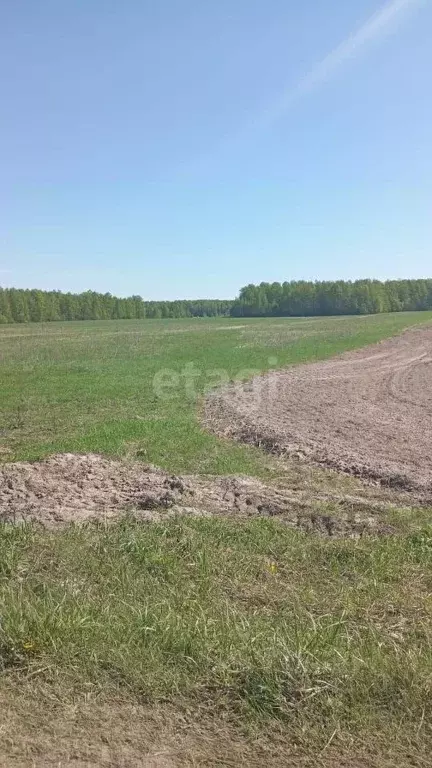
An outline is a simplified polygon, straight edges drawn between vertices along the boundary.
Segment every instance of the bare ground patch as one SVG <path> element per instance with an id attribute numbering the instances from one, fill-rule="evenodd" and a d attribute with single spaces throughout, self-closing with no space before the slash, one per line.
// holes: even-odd
<path id="1" fill-rule="evenodd" d="M 339 470 L 385 486 L 410 492 L 412 496 L 427 502 L 432 501 L 432 326 L 406 331 L 402 335 L 328 361 L 303 365 L 259 376 L 246 383 L 237 383 L 211 393 L 206 399 L 203 418 L 205 426 L 219 435 L 258 445 L 274 453 L 308 460 L 323 467 Z"/>
<path id="2" fill-rule="evenodd" d="M 355 745 L 331 744 L 324 751 L 320 745 L 313 751 L 302 743 L 301 733 L 294 740 L 290 731 L 268 723 L 264 734 L 248 732 L 242 724 L 224 717 L 213 705 L 191 707 L 187 702 L 152 706 L 123 697 L 94 692 L 86 696 L 72 697 L 61 688 L 18 680 L 5 682 L 0 691 L 0 768 L 138 768 L 184 768 L 195 766 L 236 768 L 240 766 L 255 768 L 282 766 L 287 768 L 392 768 L 396 763 L 404 768 L 413 765 L 409 747 L 403 750 L 381 743 L 375 738 L 371 744 L 360 738 Z M 427 758 L 423 761 L 417 751 L 418 766 L 428 766 Z"/>
<path id="3" fill-rule="evenodd" d="M 390 499 L 373 494 L 353 495 L 343 493 L 319 491 L 311 492 L 310 488 L 289 488 L 278 485 L 266 485 L 257 479 L 246 477 L 224 477 L 174 476 L 154 467 L 135 462 L 117 461 L 97 455 L 62 454 L 34 463 L 23 462 L 4 464 L 0 469 L 0 522 L 16 522 L 35 521 L 50 527 L 74 522 L 115 519 L 129 511 L 144 520 L 160 520 L 169 515 L 181 514 L 198 515 L 232 515 L 245 518 L 256 516 L 277 518 L 294 527 L 328 536 L 360 536 L 366 533 L 387 533 L 392 529 L 381 519 Z"/>

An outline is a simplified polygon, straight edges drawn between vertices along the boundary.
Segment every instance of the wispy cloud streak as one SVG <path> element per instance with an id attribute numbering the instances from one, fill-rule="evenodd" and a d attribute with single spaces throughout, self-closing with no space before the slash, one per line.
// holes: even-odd
<path id="1" fill-rule="evenodd" d="M 271 105 L 264 111 L 256 122 L 255 126 L 270 124 L 282 116 L 296 99 L 306 94 L 327 81 L 350 60 L 358 56 L 369 44 L 377 43 L 396 28 L 410 12 L 426 2 L 426 0 L 391 0 L 370 17 L 359 29 L 342 42 L 296 84 L 288 89 Z"/>
<path id="2" fill-rule="evenodd" d="M 327 82 L 349 61 L 359 56 L 367 49 L 368 45 L 379 44 L 385 36 L 395 31 L 402 22 L 416 9 L 430 0 L 390 0 L 373 14 L 366 22 L 327 55 L 296 83 L 288 87 L 258 113 L 253 115 L 237 132 L 229 134 L 218 146 L 198 157 L 184 168 L 186 173 L 205 172 L 208 166 L 220 161 L 224 155 L 242 152 L 250 146 L 256 138 L 263 134 L 286 115 L 296 102 Z"/>

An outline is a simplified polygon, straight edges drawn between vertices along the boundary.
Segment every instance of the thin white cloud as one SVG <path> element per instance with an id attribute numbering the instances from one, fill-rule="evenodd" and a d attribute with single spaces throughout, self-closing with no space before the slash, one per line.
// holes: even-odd
<path id="1" fill-rule="evenodd" d="M 270 124 L 282 116 L 297 98 L 308 93 L 321 84 L 326 82 L 348 61 L 360 55 L 369 44 L 376 43 L 395 30 L 408 14 L 427 1 L 425 0 L 392 0 L 383 6 L 374 14 L 354 33 L 341 43 L 295 85 L 286 91 L 271 105 L 262 114 L 257 126 Z"/>
<path id="2" fill-rule="evenodd" d="M 208 163 L 214 163 L 216 159 L 227 152 L 234 152 L 242 149 L 256 137 L 270 128 L 287 113 L 297 100 L 325 83 L 349 61 L 359 56 L 372 43 L 378 44 L 389 34 L 395 31 L 407 16 L 429 0 L 391 0 L 380 8 L 358 29 L 335 48 L 295 84 L 289 87 L 234 135 L 232 134 L 216 148 L 197 159 L 186 170 L 204 170 Z"/>

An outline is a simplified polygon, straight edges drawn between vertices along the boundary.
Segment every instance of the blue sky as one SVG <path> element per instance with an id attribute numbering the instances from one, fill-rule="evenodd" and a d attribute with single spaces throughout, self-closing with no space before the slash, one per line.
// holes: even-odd
<path id="1" fill-rule="evenodd" d="M 0 8 L 0 285 L 81 291 L 89 288 L 119 295 L 138 293 L 149 299 L 234 296 L 242 285 L 263 280 L 410 277 L 431 277 L 432 207 L 432 45 L 432 1 L 313 0 L 297 3 L 286 0 L 125 0 L 13 0 Z"/>

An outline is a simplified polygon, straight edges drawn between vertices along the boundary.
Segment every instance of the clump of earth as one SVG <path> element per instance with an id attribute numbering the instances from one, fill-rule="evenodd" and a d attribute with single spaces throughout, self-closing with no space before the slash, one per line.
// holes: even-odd
<path id="1" fill-rule="evenodd" d="M 378 501 L 322 493 L 316 498 L 311 498 L 307 490 L 295 490 L 265 484 L 256 479 L 244 477 L 227 477 L 177 476 L 138 462 L 114 460 L 98 455 L 60 454 L 38 462 L 21 462 L 4 464 L 0 468 L 0 521 L 14 523 L 37 522 L 49 527 L 95 520 L 112 520 L 129 513 L 144 521 L 157 521 L 173 515 L 234 515 L 238 518 L 273 517 L 293 527 L 327 536 L 344 536 L 357 537 L 367 533 L 387 533 L 390 529 L 381 520 L 382 504 Z M 322 507 L 329 502 L 335 511 L 331 514 L 323 513 Z"/>

